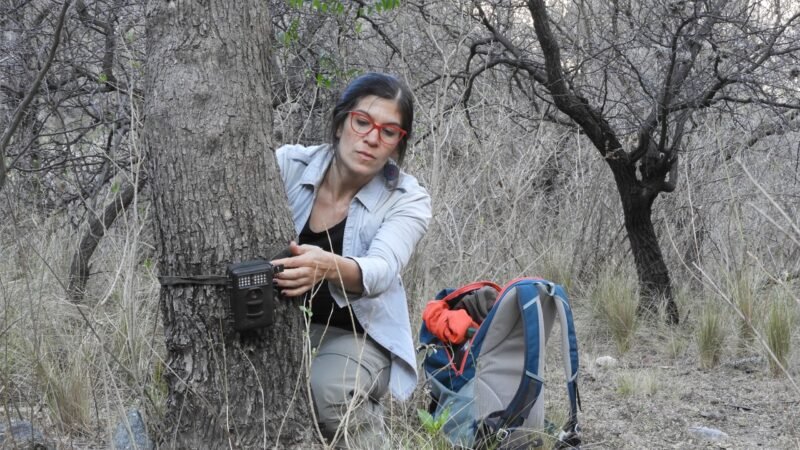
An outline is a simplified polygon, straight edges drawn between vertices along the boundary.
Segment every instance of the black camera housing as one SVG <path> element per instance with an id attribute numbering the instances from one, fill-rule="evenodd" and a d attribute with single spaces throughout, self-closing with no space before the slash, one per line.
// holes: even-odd
<path id="1" fill-rule="evenodd" d="M 274 303 L 279 295 L 273 286 L 273 275 L 284 270 L 282 265 L 274 266 L 267 261 L 258 259 L 231 264 L 228 268 L 228 276 L 231 280 L 230 301 L 230 307 L 234 328 L 238 331 L 243 331 L 264 328 L 271 325 L 274 320 Z"/>

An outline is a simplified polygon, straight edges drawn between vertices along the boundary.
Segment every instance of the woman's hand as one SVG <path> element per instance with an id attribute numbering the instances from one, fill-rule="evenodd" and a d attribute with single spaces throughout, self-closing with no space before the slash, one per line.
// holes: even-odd
<path id="1" fill-rule="evenodd" d="M 351 294 L 360 295 L 362 291 L 361 269 L 355 261 L 324 250 L 319 247 L 310 245 L 299 245 L 292 241 L 289 246 L 291 257 L 279 259 L 270 262 L 274 265 L 280 264 L 284 266 L 284 271 L 274 275 L 274 280 L 283 295 L 291 297 L 299 296 L 311 290 L 315 285 L 324 280 L 334 283 L 338 286 L 342 286 L 344 291 Z"/>
<path id="2" fill-rule="evenodd" d="M 324 280 L 332 268 L 335 272 L 335 255 L 316 246 L 308 245 L 299 245 L 293 241 L 289 244 L 289 250 L 292 256 L 272 261 L 273 265 L 283 265 L 285 270 L 274 275 L 274 280 L 284 296 L 299 296 L 311 290 L 315 285 Z"/>

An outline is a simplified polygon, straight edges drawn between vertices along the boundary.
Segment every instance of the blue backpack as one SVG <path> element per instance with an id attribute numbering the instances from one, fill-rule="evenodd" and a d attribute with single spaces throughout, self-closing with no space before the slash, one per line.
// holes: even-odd
<path id="1" fill-rule="evenodd" d="M 553 434 L 545 428 L 543 374 L 547 341 L 556 316 L 560 318 L 562 357 L 567 384 L 569 412 L 566 424 L 554 438 L 557 448 L 579 448 L 580 438 L 577 414 L 580 401 L 577 388 L 578 370 L 578 348 L 570 304 L 562 286 L 537 278 L 520 278 L 512 281 L 502 288 L 491 282 L 472 283 L 455 290 L 447 288 L 438 294 L 435 301 L 445 302 L 448 310 L 466 309 L 479 326 L 472 337 L 462 344 L 447 343 L 433 334 L 424 321 L 419 334 L 420 350 L 425 349 L 423 372 L 432 398 L 429 411 L 435 419 L 444 420 L 442 430 L 453 445 L 468 448 L 520 449 L 543 445 L 542 433 Z"/>

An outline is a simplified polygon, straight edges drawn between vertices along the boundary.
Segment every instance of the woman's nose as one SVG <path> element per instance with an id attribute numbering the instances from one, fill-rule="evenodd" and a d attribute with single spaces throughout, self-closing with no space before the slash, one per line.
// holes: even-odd
<path id="1" fill-rule="evenodd" d="M 364 139 L 369 143 L 373 145 L 377 145 L 380 139 L 380 129 L 376 127 L 373 127 L 367 134 Z"/>

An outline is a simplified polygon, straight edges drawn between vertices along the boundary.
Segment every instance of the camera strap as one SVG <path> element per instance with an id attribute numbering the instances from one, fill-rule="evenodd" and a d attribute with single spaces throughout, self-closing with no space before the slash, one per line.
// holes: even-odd
<path id="1" fill-rule="evenodd" d="M 232 281 L 230 276 L 214 275 L 190 275 L 186 276 L 159 276 L 157 277 L 161 286 L 194 285 L 218 285 L 231 286 Z M 288 248 L 284 248 L 277 255 L 273 256 L 272 260 L 276 259 L 285 258 L 292 256 Z M 257 256 L 257 259 L 252 261 L 260 260 L 266 262 L 268 262 L 262 258 Z M 279 271 L 283 270 L 282 265 Z"/>
<path id="2" fill-rule="evenodd" d="M 161 286 L 165 286 L 186 285 L 190 284 L 199 285 L 230 285 L 231 280 L 228 276 L 210 275 L 199 275 L 195 276 L 159 276 L 158 279 Z"/>

